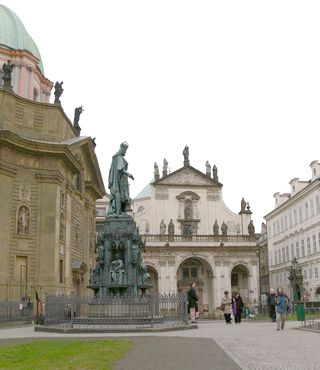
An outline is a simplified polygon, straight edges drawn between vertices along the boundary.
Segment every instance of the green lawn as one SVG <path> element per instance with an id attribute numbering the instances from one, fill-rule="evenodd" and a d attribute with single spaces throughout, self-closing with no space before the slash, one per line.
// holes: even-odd
<path id="1" fill-rule="evenodd" d="M 111 365 L 122 358 L 132 347 L 134 343 L 127 341 L 106 340 L 74 341 L 63 340 L 59 341 L 46 341 L 42 341 L 5 347 L 0 347 L 0 369 L 32 370 L 63 369 L 68 369 L 87 370 L 91 369 L 98 370 L 104 370 L 111 369 Z"/>

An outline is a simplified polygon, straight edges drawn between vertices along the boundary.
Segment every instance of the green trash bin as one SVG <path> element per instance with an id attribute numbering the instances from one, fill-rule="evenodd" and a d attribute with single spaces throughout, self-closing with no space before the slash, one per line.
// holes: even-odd
<path id="1" fill-rule="evenodd" d="M 296 302 L 295 307 L 297 318 L 298 321 L 305 321 L 305 316 L 304 303 L 297 303 Z"/>

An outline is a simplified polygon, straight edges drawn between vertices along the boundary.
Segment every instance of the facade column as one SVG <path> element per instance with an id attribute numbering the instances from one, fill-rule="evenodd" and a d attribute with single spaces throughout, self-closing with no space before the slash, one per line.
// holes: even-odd
<path id="1" fill-rule="evenodd" d="M 21 64 L 20 67 L 20 75 L 18 93 L 17 91 L 18 95 L 19 95 L 23 97 L 27 97 L 26 94 L 27 94 L 26 85 L 27 69 L 25 65 L 23 64 Z"/>
<path id="2" fill-rule="evenodd" d="M 12 200 L 13 196 L 12 193 L 14 181 L 15 174 L 16 174 L 15 170 L 8 168 L 4 168 L 0 163 L 0 191 L 1 209 L 2 213 L 9 216 L 3 218 L 0 224 L 0 282 L 1 280 L 0 289 L 0 296 L 4 299 L 11 299 L 10 293 L 6 287 L 6 283 L 9 282 L 10 273 L 9 266 L 10 268 L 10 263 L 9 259 L 10 253 L 11 225 L 12 221 L 16 224 L 16 219 L 12 220 Z"/>

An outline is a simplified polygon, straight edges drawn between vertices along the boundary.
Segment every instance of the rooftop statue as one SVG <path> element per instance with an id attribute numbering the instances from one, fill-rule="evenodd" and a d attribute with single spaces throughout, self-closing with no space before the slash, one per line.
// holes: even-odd
<path id="1" fill-rule="evenodd" d="M 81 113 L 84 111 L 82 106 L 81 106 L 77 108 L 75 108 L 74 119 L 74 126 L 77 126 L 78 125 Z"/>
<path id="2" fill-rule="evenodd" d="M 60 99 L 59 99 L 62 94 L 64 90 L 62 87 L 63 81 L 60 83 L 57 81 L 54 86 L 55 90 L 54 93 L 55 97 L 54 104 L 62 105 L 61 104 L 61 103 Z"/>
<path id="3" fill-rule="evenodd" d="M 210 161 L 206 161 L 206 175 L 210 177 L 211 177 L 211 166 L 209 162 Z"/>
<path id="4" fill-rule="evenodd" d="M 128 178 L 134 179 L 134 177 L 127 171 L 128 167 L 128 163 L 124 157 L 126 153 L 128 146 L 127 142 L 123 142 L 120 146 L 119 150 L 112 158 L 112 162 L 109 173 L 109 182 L 108 187 L 110 190 L 111 199 L 110 197 L 110 205 L 108 211 L 108 215 L 121 216 L 126 216 L 126 210 L 130 205 L 130 199 Z"/>
<path id="5" fill-rule="evenodd" d="M 213 175 L 213 179 L 216 181 L 218 181 L 218 171 L 216 165 L 214 165 L 212 169 Z"/>
<path id="6" fill-rule="evenodd" d="M 189 147 L 186 145 L 183 151 L 184 161 L 184 166 L 185 166 L 189 165 L 190 161 L 189 163 Z"/>
<path id="7" fill-rule="evenodd" d="M 11 86 L 12 78 L 13 64 L 12 65 L 9 59 L 6 64 L 5 62 L 2 66 L 3 76 L 3 88 L 13 89 L 12 88 L 12 84 Z"/>
<path id="8" fill-rule="evenodd" d="M 159 168 L 156 162 L 154 164 L 154 177 L 155 181 L 159 180 Z"/>

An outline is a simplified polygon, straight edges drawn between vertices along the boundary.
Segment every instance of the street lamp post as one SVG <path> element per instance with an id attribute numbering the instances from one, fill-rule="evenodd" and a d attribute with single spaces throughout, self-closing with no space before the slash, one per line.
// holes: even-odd
<path id="1" fill-rule="evenodd" d="M 260 269 L 261 271 L 260 260 L 260 250 L 257 250 L 256 253 L 256 255 L 258 259 L 258 276 L 259 286 L 259 290 L 258 294 L 259 292 L 258 298 L 259 296 L 259 311 L 262 312 L 262 308 L 261 295 L 261 274 Z"/>
<path id="2" fill-rule="evenodd" d="M 291 281 L 293 296 L 293 301 L 296 302 L 297 302 L 299 297 L 298 296 L 297 286 L 298 280 L 300 281 L 302 277 L 298 270 L 298 262 L 296 258 L 297 257 L 294 257 L 291 263 L 291 267 L 288 279 Z"/>

